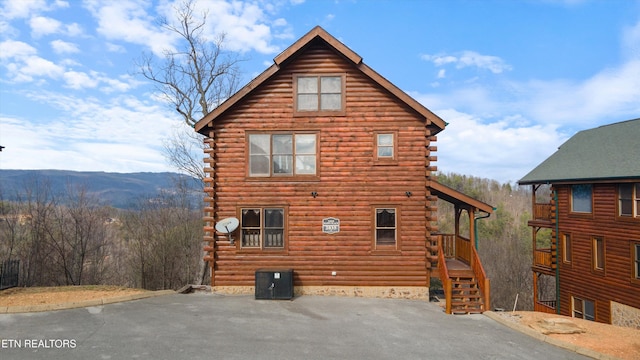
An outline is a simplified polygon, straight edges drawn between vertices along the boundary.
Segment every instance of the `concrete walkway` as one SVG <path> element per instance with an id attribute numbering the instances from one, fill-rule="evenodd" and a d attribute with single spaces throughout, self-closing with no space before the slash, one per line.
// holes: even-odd
<path id="1" fill-rule="evenodd" d="M 588 359 L 574 351 L 563 349 L 509 328 L 483 315 L 452 316 L 444 314 L 439 306 L 429 302 L 405 300 L 303 296 L 290 301 L 258 301 L 249 296 L 225 296 L 198 293 L 167 295 L 126 302 L 55 311 L 17 314 L 0 314 L 0 359 L 462 359 Z"/>

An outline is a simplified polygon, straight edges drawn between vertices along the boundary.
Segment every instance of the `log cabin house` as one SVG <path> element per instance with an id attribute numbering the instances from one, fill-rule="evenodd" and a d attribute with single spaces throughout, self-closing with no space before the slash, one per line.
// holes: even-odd
<path id="1" fill-rule="evenodd" d="M 578 132 L 566 142 L 553 154 L 519 181 L 519 185 L 532 185 L 533 218 L 528 223 L 532 227 L 533 253 L 534 306 L 536 311 L 554 313 L 607 323 L 640 328 L 640 118 Z M 550 242 L 540 241 L 544 232 L 550 233 Z M 546 188 L 545 195 L 539 195 Z"/>
<path id="2" fill-rule="evenodd" d="M 197 123 L 194 130 L 205 136 L 206 149 L 205 168 L 205 258 L 210 264 L 212 290 L 225 293 L 254 293 L 258 269 L 293 269 L 295 294 L 321 294 L 429 299 L 430 278 L 440 276 L 446 291 L 448 312 L 476 312 L 484 310 L 489 304 L 489 284 L 476 251 L 473 228 L 466 237 L 458 231 L 461 217 L 468 216 L 472 227 L 477 214 L 491 213 L 492 207 L 436 182 L 432 174 L 435 170 L 436 135 L 446 127 L 443 120 L 363 63 L 362 58 L 320 27 L 315 27 L 274 59 L 274 64 Z M 438 197 L 456 205 L 456 234 L 439 234 L 435 223 Z M 228 217 L 239 219 L 239 228 L 228 236 L 215 230 L 215 224 Z"/>

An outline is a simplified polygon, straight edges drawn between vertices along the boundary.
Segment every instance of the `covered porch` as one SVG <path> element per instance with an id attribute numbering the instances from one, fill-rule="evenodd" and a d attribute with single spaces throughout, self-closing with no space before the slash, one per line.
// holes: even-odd
<path id="1" fill-rule="evenodd" d="M 490 216 L 493 211 L 493 207 L 435 181 L 430 181 L 429 187 L 433 195 L 454 205 L 455 217 L 454 234 L 431 233 L 431 248 L 435 250 L 431 257 L 437 259 L 437 267 L 432 270 L 432 277 L 439 277 L 442 283 L 446 301 L 446 314 L 482 312 L 490 308 L 490 281 L 486 274 L 477 251 L 477 240 L 476 221 Z M 463 235 L 461 231 L 462 216 L 468 216 L 469 231 L 467 236 Z"/>

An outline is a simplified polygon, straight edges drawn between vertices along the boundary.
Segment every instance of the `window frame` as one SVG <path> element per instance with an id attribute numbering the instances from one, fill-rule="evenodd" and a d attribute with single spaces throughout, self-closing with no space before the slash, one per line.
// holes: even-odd
<path id="1" fill-rule="evenodd" d="M 603 274 L 606 270 L 606 241 L 604 236 L 597 236 L 595 235 L 591 237 L 591 270 L 595 273 Z M 601 244 L 601 246 L 598 245 Z"/>
<path id="2" fill-rule="evenodd" d="M 320 137 L 318 131 L 303 131 L 247 131 L 245 137 L 245 156 L 246 166 L 245 175 L 246 179 L 251 181 L 270 180 L 294 180 L 298 181 L 311 180 L 317 180 L 320 176 L 320 161 L 319 157 L 320 153 L 319 142 Z M 251 145 L 251 137 L 254 135 L 269 135 L 269 175 L 252 175 L 252 160 Z M 273 143 L 274 137 L 280 135 L 292 135 L 292 153 L 290 154 L 292 158 L 292 173 L 274 173 L 274 155 L 279 155 L 274 153 L 274 147 Z M 296 147 L 296 136 L 303 135 L 315 135 L 315 154 L 309 154 L 305 153 L 299 156 L 315 156 L 315 173 L 311 174 L 303 173 L 298 173 L 296 163 L 298 154 Z"/>
<path id="3" fill-rule="evenodd" d="M 617 215 L 618 219 L 628 221 L 640 221 L 640 183 L 631 182 L 629 183 L 621 183 L 616 186 L 617 211 Z M 631 214 L 622 214 L 622 200 L 631 201 Z M 621 195 L 621 186 L 631 186 L 631 197 L 622 199 Z"/>
<path id="4" fill-rule="evenodd" d="M 240 220 L 239 229 L 239 239 L 235 242 L 238 250 L 245 252 L 288 252 L 288 238 L 287 234 L 288 224 L 288 206 L 279 204 L 275 205 L 252 205 L 242 205 L 237 207 L 238 219 Z M 283 214 L 282 233 L 282 246 L 278 247 L 265 246 L 265 242 L 264 237 L 267 227 L 265 224 L 266 218 L 265 211 L 275 209 L 282 210 Z M 244 227 L 243 210 L 255 210 L 260 209 L 260 227 L 250 226 Z M 260 230 L 259 237 L 259 246 L 244 246 L 244 229 L 254 229 L 257 228 Z"/>
<path id="5" fill-rule="evenodd" d="M 592 215 L 594 211 L 594 185 L 589 183 L 584 184 L 574 184 L 570 185 L 570 212 L 575 215 L 579 215 L 588 216 Z M 575 210 L 575 200 L 574 191 L 578 187 L 589 187 L 590 190 L 589 211 Z"/>
<path id="6" fill-rule="evenodd" d="M 597 314 L 596 306 L 596 302 L 594 301 L 581 298 L 575 296 L 571 296 L 571 315 L 573 318 L 577 318 L 586 320 L 591 321 L 596 321 L 596 312 Z M 587 303 L 592 304 L 593 314 L 587 314 Z M 579 303 L 582 310 L 576 310 L 576 304 Z M 580 316 L 576 316 L 577 313 Z"/>
<path id="7" fill-rule="evenodd" d="M 572 262 L 573 245 L 572 238 L 572 234 L 570 233 L 561 233 L 562 251 L 562 259 L 564 264 L 571 264 Z"/>
<path id="8" fill-rule="evenodd" d="M 400 248 L 400 211 L 399 206 L 387 204 L 377 205 L 372 206 L 373 236 L 373 250 L 379 252 L 387 252 L 396 253 Z M 394 227 L 378 226 L 378 210 L 394 210 L 395 214 L 394 223 Z M 394 244 L 378 244 L 378 229 L 394 229 Z"/>
<path id="9" fill-rule="evenodd" d="M 293 76 L 293 117 L 308 116 L 319 116 L 323 115 L 334 116 L 344 116 L 346 113 L 346 73 L 295 73 Z M 317 98 L 317 110 L 298 110 L 298 78 L 313 77 L 317 78 L 318 87 Z M 322 93 L 321 80 L 323 78 L 334 77 L 339 77 L 341 80 L 341 91 L 340 95 L 341 105 L 340 109 L 334 110 L 321 110 Z M 332 93 L 324 93 L 328 95 Z"/>
<path id="10" fill-rule="evenodd" d="M 376 165 L 398 165 L 398 131 L 394 130 L 380 130 L 378 131 L 374 131 L 373 137 L 374 149 L 373 153 L 374 161 Z M 380 147 L 379 142 L 379 135 L 392 135 L 392 145 L 390 146 L 392 150 L 392 156 L 379 156 L 378 153 Z"/>
<path id="11" fill-rule="evenodd" d="M 630 261 L 631 267 L 630 276 L 631 282 L 635 284 L 640 285 L 640 240 L 630 240 Z"/>

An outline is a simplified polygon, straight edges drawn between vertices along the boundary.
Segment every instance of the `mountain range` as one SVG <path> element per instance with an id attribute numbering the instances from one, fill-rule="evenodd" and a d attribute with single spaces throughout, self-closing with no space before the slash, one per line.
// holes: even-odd
<path id="1" fill-rule="evenodd" d="M 49 186 L 51 194 L 57 195 L 66 193 L 68 187 L 74 188 L 83 187 L 89 194 L 97 197 L 102 204 L 124 209 L 132 208 L 138 200 L 158 195 L 162 191 L 175 191 L 178 181 L 188 185 L 190 196 L 197 197 L 202 196 L 200 181 L 186 175 L 168 172 L 156 173 L 147 172 L 133 173 L 87 172 L 60 170 L 0 170 L 0 199 L 9 200 L 16 200 L 22 198 L 30 186 Z"/>

